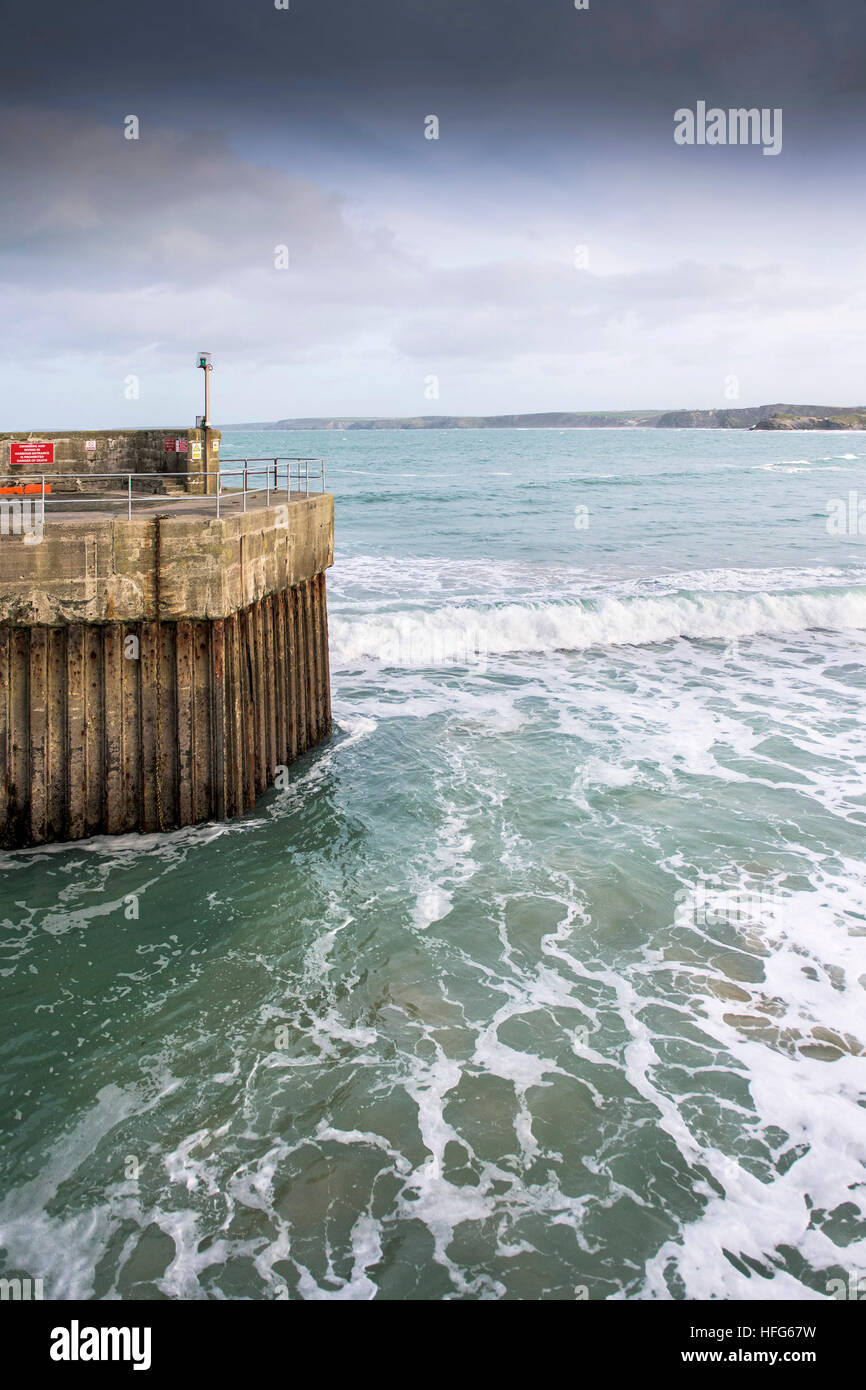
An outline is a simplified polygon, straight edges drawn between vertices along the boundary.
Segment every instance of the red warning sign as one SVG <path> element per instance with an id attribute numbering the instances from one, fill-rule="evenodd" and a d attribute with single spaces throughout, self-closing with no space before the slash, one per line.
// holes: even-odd
<path id="1" fill-rule="evenodd" d="M 14 466 L 26 466 L 33 469 L 43 470 L 46 466 L 54 464 L 54 443 L 42 441 L 12 441 L 10 451 L 10 464 Z"/>

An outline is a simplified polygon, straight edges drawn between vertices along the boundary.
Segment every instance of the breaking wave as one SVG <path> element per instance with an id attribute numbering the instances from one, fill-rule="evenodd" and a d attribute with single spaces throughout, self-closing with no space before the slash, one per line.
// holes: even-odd
<path id="1" fill-rule="evenodd" d="M 679 594 L 621 599 L 612 597 L 564 603 L 446 606 L 430 611 L 382 611 L 357 617 L 335 616 L 331 622 L 332 658 L 343 669 L 371 662 L 387 665 L 417 667 L 471 661 L 479 655 L 579 651 L 594 647 L 659 644 L 675 639 L 724 639 L 815 630 L 866 629 L 866 587 L 825 591 Z"/>

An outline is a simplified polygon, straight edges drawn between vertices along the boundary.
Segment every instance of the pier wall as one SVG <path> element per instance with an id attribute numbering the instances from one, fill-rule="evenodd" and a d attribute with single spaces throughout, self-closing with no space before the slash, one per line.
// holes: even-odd
<path id="1" fill-rule="evenodd" d="M 50 522 L 40 544 L 28 546 L 20 536 L 0 536 L 0 845 L 18 847 L 105 833 L 160 830 L 240 814 L 274 781 L 275 773 L 331 734 L 325 570 L 333 561 L 333 497 L 321 494 L 226 517 L 153 517 Z"/>
<path id="2" fill-rule="evenodd" d="M 11 478 L 20 473 L 53 473 L 85 476 L 136 473 L 165 474 L 180 486 L 199 491 L 204 480 L 197 480 L 191 487 L 186 475 L 193 473 L 217 474 L 219 466 L 220 430 L 184 427 L 151 429 L 6 432 L 0 433 L 0 476 Z M 54 445 L 54 461 L 43 468 L 12 465 L 12 443 L 50 443 Z M 52 480 L 52 492 L 86 490 L 86 481 L 76 483 Z M 102 478 L 98 486 L 102 492 L 111 486 L 111 480 Z"/>

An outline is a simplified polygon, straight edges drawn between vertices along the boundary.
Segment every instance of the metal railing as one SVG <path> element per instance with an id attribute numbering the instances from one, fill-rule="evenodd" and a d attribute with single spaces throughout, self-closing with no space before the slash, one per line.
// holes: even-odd
<path id="1" fill-rule="evenodd" d="M 317 459 L 282 456 L 274 459 L 264 458 L 222 459 L 217 490 L 217 516 L 219 516 L 219 499 L 221 491 L 221 478 L 229 476 L 242 476 L 243 511 L 247 509 L 246 501 L 248 492 L 266 491 L 266 505 L 270 505 L 270 492 L 285 491 L 288 499 L 293 492 L 307 496 L 313 491 L 325 492 L 325 464 L 323 458 Z M 264 487 L 248 488 L 249 475 L 265 478 Z M 279 465 L 286 465 L 286 483 L 282 487 L 279 483 Z M 242 469 L 231 470 L 223 467 L 227 463 L 242 464 Z"/>
<path id="2" fill-rule="evenodd" d="M 115 503 L 126 506 L 127 519 L 132 520 L 134 502 L 145 502 L 166 505 L 214 501 L 216 518 L 221 516 L 221 503 L 240 499 L 242 511 L 247 512 L 248 497 L 264 494 L 264 505 L 270 506 L 272 497 L 284 496 L 287 501 L 298 496 L 309 497 L 313 491 L 325 492 L 325 459 L 275 457 L 269 458 L 226 459 L 222 463 L 243 465 L 237 468 L 220 468 L 220 472 L 78 474 L 70 473 L 20 474 L 10 477 L 0 477 L 0 502 L 24 495 L 39 501 L 43 516 L 47 507 L 66 508 L 71 506 Z M 141 491 L 141 485 L 154 480 L 183 484 L 202 479 L 201 490 L 176 493 Z M 85 485 L 79 493 L 52 490 L 55 482 Z M 91 487 L 107 480 L 115 484 L 113 489 Z M 224 483 L 229 478 L 240 479 L 239 485 Z M 213 491 L 208 491 L 208 482 L 216 483 Z"/>

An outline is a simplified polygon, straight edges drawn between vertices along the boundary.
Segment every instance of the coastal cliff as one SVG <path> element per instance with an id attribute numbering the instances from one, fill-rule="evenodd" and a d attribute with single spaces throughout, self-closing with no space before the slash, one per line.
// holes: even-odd
<path id="1" fill-rule="evenodd" d="M 775 403 L 768 405 L 700 410 L 593 412 L 547 412 L 491 416 L 349 417 L 310 417 L 282 419 L 274 422 L 250 422 L 223 427 L 227 429 L 288 431 L 311 430 L 335 431 L 503 429 L 667 428 L 736 429 L 866 429 L 866 407 L 836 407 Z"/>
<path id="2" fill-rule="evenodd" d="M 866 422 L 866 413 L 860 407 L 835 407 L 776 403 L 754 407 L 672 411 L 661 414 L 654 423 L 657 428 L 747 429 L 840 428 L 863 428 L 864 423 L 852 423 L 856 420 Z M 804 421 L 800 425 L 793 421 Z"/>
<path id="3" fill-rule="evenodd" d="M 866 411 L 856 410 L 843 411 L 827 414 L 815 415 L 798 412 L 779 413 L 758 421 L 752 428 L 759 430 L 857 430 L 866 428 Z"/>

